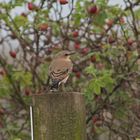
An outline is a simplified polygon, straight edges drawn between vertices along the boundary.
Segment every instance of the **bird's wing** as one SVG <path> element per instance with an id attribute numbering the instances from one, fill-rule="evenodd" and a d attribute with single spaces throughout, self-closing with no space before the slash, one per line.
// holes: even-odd
<path id="1" fill-rule="evenodd" d="M 56 59 L 58 60 L 53 60 L 51 64 L 50 65 L 49 70 L 49 74 L 51 78 L 51 79 L 60 81 L 66 78 L 69 74 L 72 68 L 72 63 L 73 62 L 60 59 Z"/>

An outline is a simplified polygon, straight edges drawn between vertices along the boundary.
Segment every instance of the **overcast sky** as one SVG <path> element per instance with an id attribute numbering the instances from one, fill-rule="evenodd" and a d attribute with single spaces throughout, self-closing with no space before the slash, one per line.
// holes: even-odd
<path id="1" fill-rule="evenodd" d="M 27 7 L 28 6 L 21 8 L 22 7 L 17 7 L 13 12 L 12 10 L 13 15 L 19 15 L 19 14 L 28 10 Z M 109 4 L 113 5 L 117 4 L 121 6 L 124 6 L 123 0 L 109 0 Z M 67 5 L 64 5 L 63 8 L 63 12 L 64 10 L 63 15 L 64 16 L 65 16 L 69 13 L 68 9 L 69 9 Z M 0 0 L 0 2 L 7 2 L 11 0 L 9 0 Z"/>
<path id="2" fill-rule="evenodd" d="M 22 8 L 21 7 L 17 7 L 16 9 L 12 11 L 12 15 L 15 15 L 13 16 L 17 15 L 21 14 L 20 13 L 28 11 L 27 6 L 26 6 Z M 110 0 L 109 3 L 109 4 L 114 5 L 119 4 L 117 5 L 124 6 L 123 1 L 124 0 Z M 68 9 L 69 9 L 67 5 L 65 5 L 64 7 L 63 5 L 63 9 L 64 13 L 63 11 L 63 16 L 65 16 L 69 13 Z M 2 47 L 6 48 L 6 47 L 7 45 L 7 48 L 6 50 L 5 48 L 5 53 L 7 52 L 8 52 L 9 48 L 10 49 L 8 45 L 5 44 L 6 46 L 4 46 Z M 15 47 L 16 49 L 18 45 L 18 43 L 14 42 L 16 43 L 13 43 Z M 3 53 L 2 51 L 3 49 L 0 44 L 0 53 Z M 5 2 L 6 1 L 6 2 L 11 0 L 1 0 L 0 1 L 1 2 Z"/>
<path id="3" fill-rule="evenodd" d="M 116 4 L 122 4 L 123 2 L 123 0 L 109 0 L 111 3 Z M 11 1 L 9 0 L 0 0 L 0 2 L 7 1 Z"/>
<path id="4" fill-rule="evenodd" d="M 123 4 L 123 0 L 108 0 L 111 2 L 109 3 L 116 4 Z M 11 1 L 9 0 L 0 0 L 0 2 L 7 1 Z"/>

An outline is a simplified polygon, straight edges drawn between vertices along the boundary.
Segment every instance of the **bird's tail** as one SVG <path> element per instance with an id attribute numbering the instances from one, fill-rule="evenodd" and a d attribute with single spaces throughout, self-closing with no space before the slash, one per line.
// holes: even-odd
<path id="1" fill-rule="evenodd" d="M 54 81 L 56 80 L 52 81 L 52 83 L 50 87 L 50 90 L 58 90 L 59 85 L 59 81 Z"/>

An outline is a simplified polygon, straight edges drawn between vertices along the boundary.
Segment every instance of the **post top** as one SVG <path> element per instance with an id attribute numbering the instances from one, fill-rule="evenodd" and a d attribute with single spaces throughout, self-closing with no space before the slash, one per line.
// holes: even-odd
<path id="1" fill-rule="evenodd" d="M 50 93 L 42 94 L 36 94 L 32 95 L 32 104 L 34 107 L 35 101 L 35 100 L 41 102 L 52 102 L 50 101 L 54 102 L 58 102 L 69 101 L 71 100 L 72 101 L 77 101 L 82 99 L 83 100 L 84 100 L 83 96 L 84 95 L 78 92 L 56 92 L 52 93 L 54 92 L 48 92 Z"/>
<path id="2" fill-rule="evenodd" d="M 84 95 L 82 93 L 78 92 L 63 92 L 57 91 L 53 92 L 49 91 L 48 93 L 37 94 L 33 94 L 31 95 L 32 97 L 37 96 L 39 97 L 44 96 L 49 96 L 47 95 L 52 96 L 57 96 L 55 95 L 60 96 L 65 96 L 76 95 L 74 94 L 79 95 Z"/>

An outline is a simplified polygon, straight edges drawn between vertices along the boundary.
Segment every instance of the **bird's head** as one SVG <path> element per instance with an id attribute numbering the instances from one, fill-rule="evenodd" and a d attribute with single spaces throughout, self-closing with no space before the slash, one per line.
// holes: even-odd
<path id="1" fill-rule="evenodd" d="M 76 52 L 72 51 L 65 50 L 63 51 L 62 51 L 56 54 L 56 58 L 67 58 L 65 59 L 69 58 L 70 58 L 70 56 Z"/>

